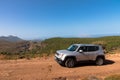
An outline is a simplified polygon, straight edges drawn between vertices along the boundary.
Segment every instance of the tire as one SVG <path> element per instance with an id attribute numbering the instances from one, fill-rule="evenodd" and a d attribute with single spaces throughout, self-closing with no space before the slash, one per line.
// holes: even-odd
<path id="1" fill-rule="evenodd" d="M 100 66 L 104 64 L 104 59 L 100 57 L 98 57 L 95 62 L 96 64 L 96 65 Z"/>
<path id="2" fill-rule="evenodd" d="M 61 64 L 60 65 L 60 66 L 65 67 L 65 64 L 63 63 Z"/>
<path id="3" fill-rule="evenodd" d="M 75 60 L 72 58 L 68 58 L 67 60 L 66 58 L 65 65 L 66 67 L 71 68 L 75 66 Z"/>

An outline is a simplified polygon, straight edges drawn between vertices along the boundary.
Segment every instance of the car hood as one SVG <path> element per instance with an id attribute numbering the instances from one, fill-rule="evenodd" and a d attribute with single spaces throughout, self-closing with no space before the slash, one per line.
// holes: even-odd
<path id="1" fill-rule="evenodd" d="M 58 50 L 57 53 L 60 54 L 73 54 L 73 52 L 72 51 L 64 50 Z"/>

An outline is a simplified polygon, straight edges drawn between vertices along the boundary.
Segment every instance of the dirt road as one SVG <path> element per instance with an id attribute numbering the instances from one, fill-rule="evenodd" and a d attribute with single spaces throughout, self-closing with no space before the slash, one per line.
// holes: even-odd
<path id="1" fill-rule="evenodd" d="M 115 54 L 113 55 L 107 55 L 107 61 L 106 65 L 101 66 L 97 66 L 91 63 L 85 63 L 81 64 L 74 68 L 70 68 L 62 67 L 54 61 L 54 57 L 44 58 L 39 58 L 28 60 L 24 59 L 20 60 L 0 60 L 0 80 L 57 80 L 54 78 L 64 77 L 62 78 L 66 77 L 67 79 L 68 80 L 80 80 L 82 78 L 90 76 L 96 76 L 101 78 L 105 78 L 103 77 L 113 74 L 119 74 L 120 72 L 120 54 Z"/>

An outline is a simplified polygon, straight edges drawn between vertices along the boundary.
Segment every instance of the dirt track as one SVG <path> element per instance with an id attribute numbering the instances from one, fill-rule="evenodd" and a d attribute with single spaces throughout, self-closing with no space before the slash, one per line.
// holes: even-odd
<path id="1" fill-rule="evenodd" d="M 96 76 L 101 78 L 105 78 L 103 77 L 113 74 L 120 74 L 120 55 L 117 54 L 113 55 L 107 55 L 107 61 L 106 65 L 101 66 L 97 66 L 93 64 L 89 63 L 85 63 L 81 64 L 74 68 L 70 68 L 62 67 L 54 61 L 54 57 L 44 58 L 39 58 L 28 60 L 23 59 L 21 60 L 0 60 L 0 80 L 55 80 L 55 78 L 64 77 L 68 78 L 66 79 L 69 80 L 80 80 L 82 78 L 90 76 Z"/>

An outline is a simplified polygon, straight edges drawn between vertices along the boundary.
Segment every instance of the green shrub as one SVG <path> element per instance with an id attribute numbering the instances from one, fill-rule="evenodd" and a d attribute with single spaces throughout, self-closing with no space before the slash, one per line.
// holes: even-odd
<path id="1" fill-rule="evenodd" d="M 120 80 L 120 74 L 118 75 L 112 75 L 105 78 L 104 80 Z"/>

